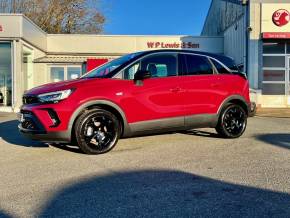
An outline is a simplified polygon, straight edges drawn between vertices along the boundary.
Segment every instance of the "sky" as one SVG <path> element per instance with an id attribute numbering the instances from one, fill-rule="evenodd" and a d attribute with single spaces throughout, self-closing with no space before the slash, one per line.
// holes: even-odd
<path id="1" fill-rule="evenodd" d="M 104 34 L 137 35 L 200 35 L 208 10 L 210 6 L 211 0 L 102 0 L 101 8 L 107 20 L 104 29 Z"/>

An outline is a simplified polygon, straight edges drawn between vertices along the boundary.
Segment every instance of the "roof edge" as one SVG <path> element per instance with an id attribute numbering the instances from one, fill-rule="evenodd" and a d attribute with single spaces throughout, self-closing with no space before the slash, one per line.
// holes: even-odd
<path id="1" fill-rule="evenodd" d="M 48 33 L 43 30 L 29 18 L 23 14 L 15 13 L 0 13 L 0 16 L 10 16 L 21 17 L 26 20 L 35 27 L 42 33 L 46 35 L 48 35 L 46 34 Z"/>

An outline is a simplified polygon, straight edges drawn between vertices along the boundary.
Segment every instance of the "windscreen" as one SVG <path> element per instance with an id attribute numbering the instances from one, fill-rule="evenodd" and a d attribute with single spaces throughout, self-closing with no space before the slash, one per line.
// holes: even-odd
<path id="1" fill-rule="evenodd" d="M 142 52 L 137 52 L 139 53 L 135 53 L 129 54 L 113 60 L 109 62 L 94 69 L 81 77 L 82 78 L 109 78 L 115 75 L 117 72 L 116 68 L 117 69 L 125 65 L 142 54 Z"/>

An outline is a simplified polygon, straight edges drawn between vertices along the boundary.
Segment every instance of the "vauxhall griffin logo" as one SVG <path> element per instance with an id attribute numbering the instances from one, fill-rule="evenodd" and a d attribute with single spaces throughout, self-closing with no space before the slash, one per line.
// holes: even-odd
<path id="1" fill-rule="evenodd" d="M 277 26 L 281 27 L 288 24 L 290 20 L 290 15 L 289 11 L 288 11 L 284 9 L 280 9 L 276 11 L 275 11 L 272 17 L 273 23 Z"/>

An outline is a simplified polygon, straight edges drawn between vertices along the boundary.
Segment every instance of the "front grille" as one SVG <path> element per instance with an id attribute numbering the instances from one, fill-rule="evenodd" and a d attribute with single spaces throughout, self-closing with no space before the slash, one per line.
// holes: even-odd
<path id="1" fill-rule="evenodd" d="M 20 112 L 23 116 L 21 120 L 21 126 L 23 129 L 36 131 L 37 130 L 42 130 L 44 129 L 42 125 L 38 119 L 34 114 L 33 112 L 25 110 L 21 110 Z"/>
<path id="2" fill-rule="evenodd" d="M 27 118 L 21 123 L 23 124 L 21 124 L 24 129 L 35 130 L 37 130 L 38 129 L 36 125 L 32 119 L 28 118 Z"/>
<path id="3" fill-rule="evenodd" d="M 31 104 L 39 103 L 39 98 L 38 100 L 37 96 L 33 95 L 24 95 L 22 99 L 23 101 L 23 103 L 24 105 Z"/>

